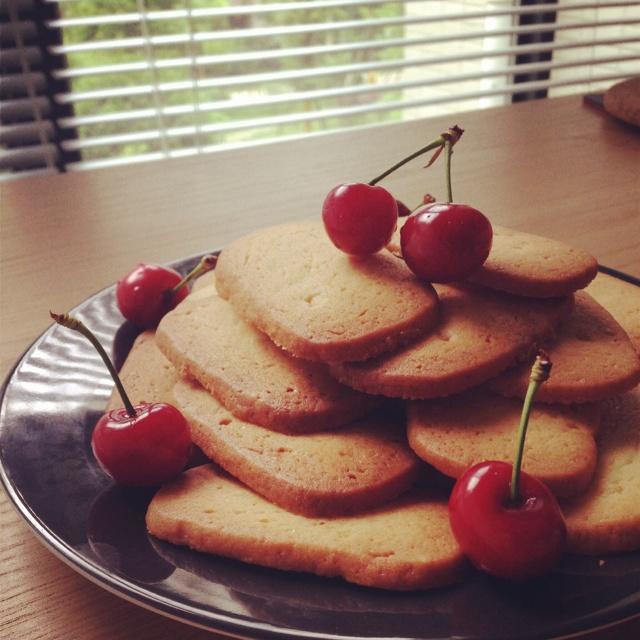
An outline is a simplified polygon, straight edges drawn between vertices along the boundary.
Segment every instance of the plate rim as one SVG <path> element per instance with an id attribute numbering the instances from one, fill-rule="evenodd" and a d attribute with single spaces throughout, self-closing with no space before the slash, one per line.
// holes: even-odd
<path id="1" fill-rule="evenodd" d="M 225 614 L 180 602 L 136 585 L 77 553 L 67 542 L 53 532 L 31 507 L 10 480 L 0 448 L 0 483 L 9 497 L 9 502 L 48 551 L 84 578 L 128 602 L 190 626 L 244 640 L 253 640 L 258 637 L 268 640 L 403 640 L 398 636 L 363 636 L 329 634 L 298 629 L 292 630 L 253 618 L 246 618 L 239 614 Z M 5 415 L 5 396 L 16 371 L 29 356 L 55 330 L 55 323 L 46 328 L 23 352 L 9 371 L 0 387 L 0 423 Z M 556 640 L 576 638 L 584 634 L 617 626 L 640 617 L 640 608 L 629 615 L 594 626 L 552 637 Z M 634 285 L 640 288 L 640 278 L 614 268 L 598 264 L 598 271 Z M 173 268 L 183 268 L 208 253 L 219 254 L 221 249 L 194 254 L 166 264 Z M 71 314 L 91 300 L 108 293 L 116 287 L 114 283 L 96 291 L 71 309 Z M 447 636 L 430 639 L 435 640 L 447 640 Z M 256 631 L 266 635 L 256 636 Z"/>

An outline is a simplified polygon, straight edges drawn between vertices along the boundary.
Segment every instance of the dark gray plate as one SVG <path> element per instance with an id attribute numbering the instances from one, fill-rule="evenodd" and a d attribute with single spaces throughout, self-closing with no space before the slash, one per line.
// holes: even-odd
<path id="1" fill-rule="evenodd" d="M 247 638 L 457 638 L 526 639 L 556 637 L 610 624 L 640 614 L 640 552 L 603 559 L 567 556 L 557 569 L 545 577 L 525 585 L 504 584 L 474 571 L 458 587 L 417 593 L 395 593 L 359 587 L 337 580 L 265 569 L 176 547 L 147 536 L 143 517 L 150 494 L 116 488 L 100 470 L 90 449 L 90 431 L 105 406 L 112 384 L 102 363 L 83 336 L 53 326 L 30 347 L 3 385 L 0 415 L 0 478 L 19 512 L 53 552 L 82 574 L 118 595 L 183 621 L 217 631 Z M 137 332 L 119 316 L 112 287 L 96 294 L 73 311 L 94 330 L 120 366 Z M 196 262 L 195 256 L 173 265 L 184 273 Z M 615 271 L 614 275 L 639 285 L 638 281 Z"/>

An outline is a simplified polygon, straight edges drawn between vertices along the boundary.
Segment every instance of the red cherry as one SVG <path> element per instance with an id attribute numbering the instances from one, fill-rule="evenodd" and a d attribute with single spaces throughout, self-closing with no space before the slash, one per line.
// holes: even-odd
<path id="1" fill-rule="evenodd" d="M 69 315 L 50 312 L 50 316 L 60 325 L 80 333 L 88 339 L 97 351 L 108 370 L 121 397 L 124 407 L 108 412 L 99 419 L 92 434 L 92 447 L 95 456 L 102 468 L 120 484 L 132 486 L 153 486 L 171 478 L 179 473 L 187 462 L 191 447 L 190 430 L 183 415 L 172 405 L 161 403 L 143 403 L 134 407 L 129 398 L 110 358 L 94 334 L 79 320 Z"/>
<path id="2" fill-rule="evenodd" d="M 516 505 L 510 503 L 510 485 L 512 465 L 498 461 L 487 461 L 475 465 L 466 471 L 457 481 L 450 497 L 449 510 L 451 527 L 463 551 L 477 567 L 498 577 L 519 580 L 537 576 L 549 570 L 559 559 L 563 552 L 566 538 L 566 528 L 562 514 L 554 496 L 544 484 L 528 474 L 520 472 L 520 498 Z"/>
<path id="3" fill-rule="evenodd" d="M 189 457 L 191 442 L 189 428 L 182 414 L 172 405 L 161 403 L 143 403 L 135 407 L 135 417 L 130 416 L 125 408 L 117 409 L 104 414 L 97 423 L 92 434 L 92 447 L 94 454 L 100 465 L 117 483 L 129 486 L 154 486 L 172 478 L 182 471 Z"/>
<path id="4" fill-rule="evenodd" d="M 490 222 L 481 212 L 467 205 L 437 203 L 425 206 L 408 218 L 401 230 L 401 248 L 403 257 L 410 269 L 420 278 L 430 282 L 449 282 L 463 280 L 479 269 L 488 257 L 491 247 L 493 234 Z"/>
<path id="5" fill-rule="evenodd" d="M 336 247 L 349 254 L 362 256 L 378 252 L 388 244 L 396 227 L 398 215 L 398 208 L 395 198 L 384 188 L 361 183 L 341 184 L 328 193 L 323 205 L 322 216 L 327 234 Z"/>
<path id="6" fill-rule="evenodd" d="M 398 217 L 408 217 L 411 213 L 411 211 L 408 206 L 401 201 L 400 200 L 396 200 L 396 202 L 398 210 Z"/>
<path id="7" fill-rule="evenodd" d="M 140 264 L 116 284 L 116 297 L 119 308 L 123 316 L 137 326 L 144 329 L 154 328 L 166 313 L 172 309 L 189 294 L 188 287 L 183 287 L 175 292 L 171 290 L 182 280 L 182 276 L 175 270 L 155 265 Z"/>

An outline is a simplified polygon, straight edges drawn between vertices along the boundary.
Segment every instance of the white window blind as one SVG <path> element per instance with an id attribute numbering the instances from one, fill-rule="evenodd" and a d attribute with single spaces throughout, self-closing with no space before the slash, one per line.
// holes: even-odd
<path id="1" fill-rule="evenodd" d="M 637 0 L 592 2 L 572 0 L 547 1 L 319 0 L 262 1 L 254 0 L 32 0 L 56 5 L 57 17 L 45 21 L 45 28 L 63 33 L 61 42 L 49 45 L 46 53 L 65 60 L 65 65 L 52 71 L 53 78 L 68 88 L 53 95 L 55 105 L 65 107 L 69 115 L 56 119 L 56 126 L 63 134 L 59 147 L 63 154 L 77 154 L 67 168 L 79 169 L 190 154 L 280 138 L 485 107 L 534 96 L 599 90 L 619 79 L 640 72 L 640 4 Z"/>

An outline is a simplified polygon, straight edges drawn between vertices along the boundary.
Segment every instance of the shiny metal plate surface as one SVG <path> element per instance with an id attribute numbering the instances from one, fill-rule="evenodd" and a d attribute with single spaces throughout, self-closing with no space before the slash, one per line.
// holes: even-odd
<path id="1" fill-rule="evenodd" d="M 20 513 L 53 552 L 85 576 L 113 592 L 139 604 L 187 623 L 244 638 L 277 639 L 324 638 L 386 638 L 533 639 L 565 636 L 640 615 L 640 553 L 596 558 L 566 556 L 557 569 L 540 579 L 521 585 L 505 584 L 474 571 L 460 586 L 424 592 L 398 593 L 358 587 L 339 580 L 265 569 L 195 552 L 156 540 L 147 534 L 143 519 L 150 492 L 127 490 L 114 486 L 97 465 L 90 447 L 90 431 L 104 408 L 113 385 L 98 355 L 81 335 L 52 326 L 26 352 L 3 385 L 0 413 L 0 478 Z M 83 302 L 73 311 L 93 329 L 120 367 L 136 335 L 135 329 L 121 319 L 112 286 Z M 184 273 L 198 260 L 198 255 L 172 265 Z M 640 286 L 633 277 L 613 273 Z"/>

